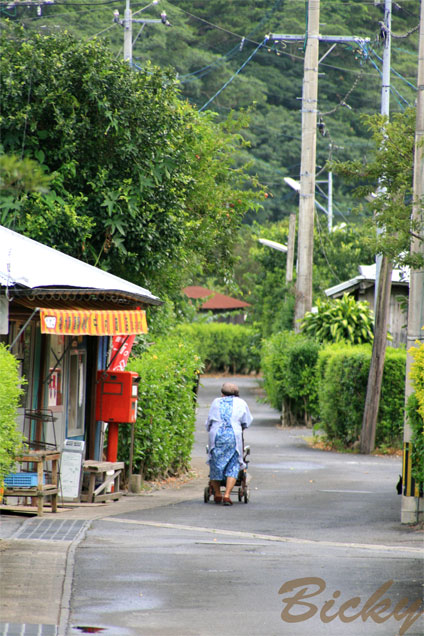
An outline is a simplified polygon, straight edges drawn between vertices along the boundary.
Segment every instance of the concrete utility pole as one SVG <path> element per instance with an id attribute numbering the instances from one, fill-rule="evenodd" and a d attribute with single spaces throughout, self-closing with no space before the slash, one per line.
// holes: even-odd
<path id="1" fill-rule="evenodd" d="M 374 450 L 378 413 L 379 408 L 384 367 L 391 293 L 392 265 L 387 256 L 379 254 L 376 259 L 375 301 L 374 306 L 375 318 L 373 347 L 369 373 L 360 440 L 360 449 L 362 453 L 368 454 Z M 392 0 L 385 0 L 385 8 L 384 21 L 381 25 L 381 37 L 384 43 L 381 101 L 381 115 L 389 117 L 390 107 L 390 74 L 391 52 L 391 26 Z M 377 232 L 382 233 L 383 229 Z"/>
<path id="2" fill-rule="evenodd" d="M 421 0 L 421 8 L 418 63 L 417 90 L 415 148 L 413 182 L 413 204 L 412 219 L 422 221 L 424 216 L 422 198 L 424 194 L 424 59 L 424 0 Z M 408 317 L 407 350 L 411 347 L 417 346 L 416 342 L 422 343 L 424 339 L 424 332 L 422 328 L 424 324 L 424 269 L 411 269 L 410 280 Z M 424 507 L 423 499 L 418 498 L 418 493 L 414 493 L 414 489 L 409 490 L 410 480 L 410 472 L 404 470 L 403 479 L 404 490 L 402 495 L 401 518 L 401 523 L 411 523 L 416 522 L 418 517 L 423 515 Z M 413 360 L 411 354 L 407 352 L 405 395 L 405 402 L 413 391 L 409 376 L 411 365 Z M 408 454 L 411 437 L 411 429 L 405 417 L 404 434 L 404 457 Z M 411 242 L 411 253 L 424 255 L 424 242 L 414 237 Z"/>
<path id="3" fill-rule="evenodd" d="M 302 128 L 301 161 L 298 240 L 298 264 L 296 285 L 295 322 L 294 328 L 297 333 L 300 329 L 299 321 L 312 306 L 313 231 L 314 227 L 315 185 L 316 136 L 318 107 L 317 106 L 318 88 L 319 42 L 324 41 L 336 43 L 359 42 L 369 41 L 369 38 L 361 38 L 353 36 L 320 36 L 319 31 L 320 0 L 310 0 L 308 7 L 308 27 L 304 66 L 303 90 L 302 95 Z M 305 41 L 305 35 L 270 34 L 267 38 L 276 41 Z"/>
<path id="4" fill-rule="evenodd" d="M 290 214 L 289 221 L 289 230 L 287 247 L 288 249 L 287 253 L 286 268 L 286 283 L 288 284 L 293 281 L 293 274 L 294 256 L 295 244 L 296 222 L 296 214 Z"/>
<path id="5" fill-rule="evenodd" d="M 320 0 L 310 0 L 308 6 L 308 28 L 306 48 L 304 62 L 304 71 L 302 101 L 302 124 L 301 163 L 299 205 L 298 240 L 298 266 L 296 282 L 295 331 L 300 331 L 299 321 L 312 307 L 312 279 L 314 226 L 315 187 L 317 113 L 318 87 L 319 32 Z"/>
<path id="6" fill-rule="evenodd" d="M 146 24 L 157 24 L 161 23 L 167 26 L 171 26 L 164 11 L 161 14 L 161 19 L 134 19 L 132 16 L 132 12 L 130 6 L 130 0 L 126 0 L 126 6 L 124 14 L 124 19 L 120 21 L 118 9 L 114 11 L 114 22 L 121 24 L 124 28 L 124 60 L 132 65 L 133 54 L 132 56 L 133 48 L 132 25 L 134 23 L 141 23 L 143 29 Z M 152 0 L 144 9 L 159 3 L 159 0 Z"/>

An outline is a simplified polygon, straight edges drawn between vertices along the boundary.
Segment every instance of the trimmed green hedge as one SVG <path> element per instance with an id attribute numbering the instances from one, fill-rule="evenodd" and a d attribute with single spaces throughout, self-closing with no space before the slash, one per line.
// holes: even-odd
<path id="1" fill-rule="evenodd" d="M 363 415 L 372 350 L 370 345 L 353 346 L 341 345 L 329 345 L 320 351 L 317 369 L 319 388 L 319 410 L 322 427 L 330 440 L 338 440 L 348 447 L 358 441 L 361 432 Z M 376 446 L 399 444 L 402 437 L 404 414 L 404 392 L 406 356 L 405 350 L 387 347 L 386 353 L 376 434 Z"/>
<path id="2" fill-rule="evenodd" d="M 411 370 L 410 374 L 415 391 L 409 398 L 408 403 L 408 418 L 412 433 L 411 441 L 412 449 L 411 457 L 412 465 L 411 473 L 414 478 L 421 487 L 424 485 L 424 343 L 417 347 L 411 347 L 410 352 L 414 360 L 411 366 Z"/>
<path id="3" fill-rule="evenodd" d="M 295 334 L 294 332 L 284 331 L 273 336 L 263 344 L 261 360 L 261 364 L 264 380 L 264 387 L 271 404 L 275 408 L 282 411 L 282 418 L 283 424 L 293 425 L 300 424 L 310 425 L 313 418 L 318 416 L 316 365 L 320 348 L 319 344 L 301 334 Z"/>
<path id="4" fill-rule="evenodd" d="M 22 436 L 16 428 L 16 419 L 20 396 L 22 392 L 20 387 L 21 381 L 18 372 L 18 363 L 16 359 L 7 349 L 3 344 L 0 344 L 0 486 L 2 485 L 4 477 L 13 470 L 15 457 L 21 448 Z"/>
<path id="5" fill-rule="evenodd" d="M 159 339 L 139 357 L 130 359 L 127 369 L 140 374 L 138 412 L 135 430 L 133 465 L 133 473 L 140 473 L 145 480 L 179 474 L 188 469 L 194 436 L 196 396 L 195 392 L 199 374 L 202 370 L 202 364 L 194 346 L 178 334 Z M 130 427 L 123 427 L 121 432 L 118 452 L 119 460 L 129 463 Z"/>
<path id="6" fill-rule="evenodd" d="M 264 387 L 271 405 L 282 411 L 282 422 L 286 425 L 310 424 L 315 421 L 323 428 L 329 440 L 339 442 L 347 448 L 358 442 L 361 431 L 372 349 L 370 345 L 351 345 L 345 344 L 321 345 L 303 335 L 290 332 L 280 332 L 264 342 L 262 352 L 262 368 L 264 379 Z M 376 435 L 376 446 L 398 446 L 402 440 L 404 413 L 404 391 L 406 356 L 405 350 L 387 347 Z"/>
<path id="7" fill-rule="evenodd" d="M 205 366 L 205 372 L 243 373 L 260 372 L 260 357 L 261 337 L 259 331 L 251 327 L 225 323 L 191 323 L 177 326 L 176 333 L 180 334 L 184 339 L 194 343 Z"/>

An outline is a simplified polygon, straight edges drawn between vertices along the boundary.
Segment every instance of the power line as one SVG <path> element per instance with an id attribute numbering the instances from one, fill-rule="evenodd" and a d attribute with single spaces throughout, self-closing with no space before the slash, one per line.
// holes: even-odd
<path id="1" fill-rule="evenodd" d="M 225 89 L 242 70 L 264 44 L 266 40 L 264 40 L 264 43 L 258 45 L 257 47 L 246 60 L 233 75 L 203 106 L 199 110 L 199 112 L 203 111 L 221 92 Z"/>

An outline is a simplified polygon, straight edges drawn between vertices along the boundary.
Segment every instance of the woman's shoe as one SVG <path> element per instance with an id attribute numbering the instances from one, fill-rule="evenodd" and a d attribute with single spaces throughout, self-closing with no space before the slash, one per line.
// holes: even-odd
<path id="1" fill-rule="evenodd" d="M 232 501 L 231 501 L 230 497 L 225 497 L 224 495 L 223 501 L 223 505 L 225 506 L 229 506 L 233 505 Z"/>
<path id="2" fill-rule="evenodd" d="M 215 504 L 221 504 L 223 499 L 224 498 L 220 495 L 214 495 L 214 500 Z"/>

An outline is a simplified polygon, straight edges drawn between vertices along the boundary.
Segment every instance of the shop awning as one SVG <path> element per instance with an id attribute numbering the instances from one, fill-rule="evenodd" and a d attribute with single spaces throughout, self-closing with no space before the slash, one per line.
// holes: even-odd
<path id="1" fill-rule="evenodd" d="M 148 331 L 145 311 L 141 310 L 64 310 L 40 308 L 41 330 L 42 334 L 83 335 L 97 336 L 112 335 L 126 335 L 146 333 Z"/>

